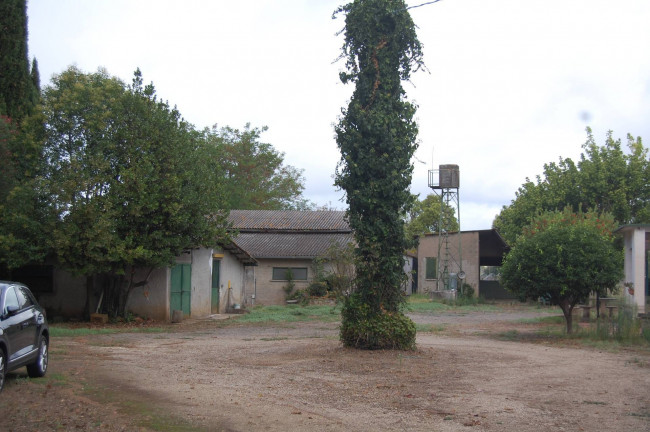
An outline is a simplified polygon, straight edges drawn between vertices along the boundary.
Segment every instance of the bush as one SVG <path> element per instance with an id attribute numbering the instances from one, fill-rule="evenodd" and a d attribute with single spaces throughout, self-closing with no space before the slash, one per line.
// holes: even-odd
<path id="1" fill-rule="evenodd" d="M 310 296 L 307 289 L 299 289 L 287 296 L 287 300 L 297 300 L 299 304 L 304 305 L 308 305 L 309 303 Z"/>
<path id="2" fill-rule="evenodd" d="M 461 293 L 459 298 L 467 299 L 471 299 L 474 298 L 475 292 L 475 290 L 473 286 L 469 284 L 464 282 L 462 285 Z"/>
<path id="3" fill-rule="evenodd" d="M 378 314 L 372 313 L 368 305 L 362 303 L 356 295 L 351 295 L 346 300 L 342 310 L 342 323 L 340 331 L 340 338 L 344 346 L 363 349 L 388 349 L 413 350 L 415 346 L 416 327 L 414 323 L 401 312 L 392 312 L 382 311 Z"/>
<path id="4" fill-rule="evenodd" d="M 316 297 L 322 297 L 326 296 L 328 292 L 327 288 L 327 284 L 325 282 L 317 281 L 313 281 L 307 288 L 307 292 L 309 296 Z"/>

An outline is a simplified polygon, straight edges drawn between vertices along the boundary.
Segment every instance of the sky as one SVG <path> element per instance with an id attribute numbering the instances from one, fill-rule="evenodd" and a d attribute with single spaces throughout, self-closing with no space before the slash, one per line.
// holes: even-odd
<path id="1" fill-rule="evenodd" d="M 422 199 L 433 191 L 427 187 L 427 171 L 446 163 L 460 166 L 459 206 L 461 230 L 489 229 L 502 207 L 511 203 L 519 186 L 543 172 L 543 164 L 565 158 L 579 159 L 586 137 L 585 127 L 591 127 L 598 144 L 603 145 L 608 129 L 625 143 L 627 133 L 650 140 L 650 6 L 647 0 L 444 0 L 410 9 L 423 49 L 427 72 L 418 72 L 403 84 L 409 100 L 418 105 L 419 145 L 415 155 L 411 190 Z M 185 119 L 200 129 L 216 125 L 236 128 L 269 126 L 261 139 L 285 154 L 285 163 L 304 170 L 305 197 L 316 205 L 345 210 L 344 193 L 333 186 L 333 177 L 340 155 L 334 137 L 334 127 L 353 92 L 353 84 L 342 85 L 338 77 L 345 63 L 338 60 L 343 42 L 344 16 L 332 20 L 332 13 L 345 2 L 328 0 L 56 0 L 28 0 L 29 56 L 38 60 L 42 87 L 72 64 L 86 72 L 95 72 L 100 66 L 129 84 L 137 67 L 141 69 L 145 83 L 153 82 L 160 97 L 178 108 Z M 428 2 L 419 0 L 405 2 L 411 7 Z"/>

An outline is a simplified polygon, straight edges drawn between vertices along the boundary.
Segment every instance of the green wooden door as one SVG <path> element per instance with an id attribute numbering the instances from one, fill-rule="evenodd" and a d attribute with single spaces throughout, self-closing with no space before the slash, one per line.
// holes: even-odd
<path id="1" fill-rule="evenodd" d="M 212 269 L 212 278 L 211 301 L 211 313 L 215 314 L 219 312 L 219 292 L 220 270 L 220 264 L 221 260 L 214 259 Z"/>
<path id="2" fill-rule="evenodd" d="M 179 264 L 171 268 L 170 308 L 170 315 L 173 310 L 182 310 L 184 316 L 190 316 L 191 311 L 190 307 L 191 301 L 191 264 Z"/>

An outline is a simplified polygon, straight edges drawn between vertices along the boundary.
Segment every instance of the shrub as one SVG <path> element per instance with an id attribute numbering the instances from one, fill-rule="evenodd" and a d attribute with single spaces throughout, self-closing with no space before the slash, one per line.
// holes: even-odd
<path id="1" fill-rule="evenodd" d="M 297 300 L 299 304 L 304 305 L 308 305 L 309 303 L 310 296 L 307 289 L 299 289 L 287 296 L 287 300 Z"/>
<path id="2" fill-rule="evenodd" d="M 309 296 L 316 297 L 322 297 L 326 296 L 328 292 L 326 283 L 321 281 L 313 281 L 307 288 L 307 292 Z"/>
<path id="3" fill-rule="evenodd" d="M 461 293 L 460 298 L 468 299 L 472 299 L 473 298 L 475 294 L 475 290 L 473 286 L 469 284 L 464 282 L 462 285 Z"/>
<path id="4" fill-rule="evenodd" d="M 340 338 L 344 346 L 365 349 L 390 349 L 411 350 L 415 348 L 416 327 L 414 323 L 401 312 L 389 312 L 382 310 L 379 314 L 371 312 L 369 305 L 362 303 L 357 295 L 353 294 L 346 299 L 342 311 L 342 323 L 340 331 Z"/>

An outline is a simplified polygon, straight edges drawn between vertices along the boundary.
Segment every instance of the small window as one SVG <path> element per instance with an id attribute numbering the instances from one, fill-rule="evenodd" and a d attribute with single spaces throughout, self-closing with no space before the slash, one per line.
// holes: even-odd
<path id="1" fill-rule="evenodd" d="M 288 273 L 291 272 L 292 280 L 307 280 L 308 273 L 307 272 L 307 267 L 301 268 L 273 267 L 272 280 L 288 280 Z"/>
<path id="2" fill-rule="evenodd" d="M 500 271 L 501 267 L 497 266 L 480 266 L 480 280 L 485 281 L 496 280 L 496 281 L 500 280 Z"/>
<path id="3" fill-rule="evenodd" d="M 426 264 L 426 269 L 425 278 L 428 279 L 436 279 L 437 277 L 437 259 L 434 257 L 427 257 L 425 258 Z"/>

